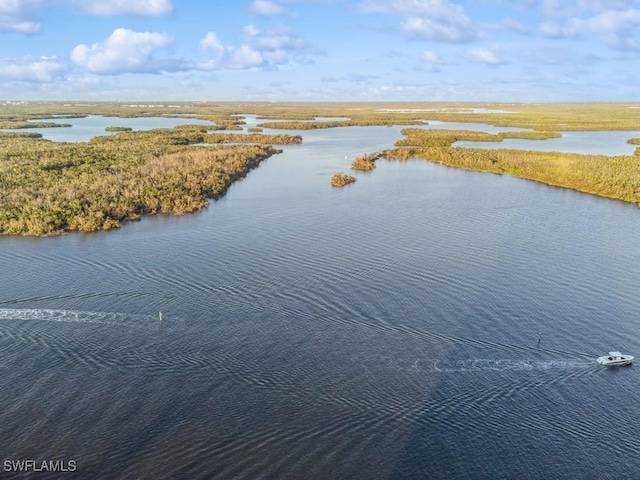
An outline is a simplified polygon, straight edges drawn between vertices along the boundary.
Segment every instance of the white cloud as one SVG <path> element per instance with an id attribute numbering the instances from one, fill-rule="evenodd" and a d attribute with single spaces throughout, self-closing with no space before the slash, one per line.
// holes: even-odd
<path id="1" fill-rule="evenodd" d="M 241 47 L 232 52 L 228 65 L 231 69 L 248 69 L 263 66 L 265 60 L 262 54 L 247 45 L 242 45 Z"/>
<path id="2" fill-rule="evenodd" d="M 402 24 L 402 30 L 411 37 L 428 40 L 454 43 L 472 41 L 477 35 L 476 28 L 467 15 L 463 7 L 448 0 L 364 0 L 358 5 L 361 11 L 367 13 L 378 13 L 404 16 L 405 18 Z"/>
<path id="3" fill-rule="evenodd" d="M 305 42 L 297 38 L 285 26 L 277 26 L 265 31 L 261 31 L 253 25 L 247 25 L 242 31 L 245 42 L 251 45 L 258 50 L 263 51 L 288 50 L 303 50 L 308 47 Z"/>
<path id="4" fill-rule="evenodd" d="M 130 15 L 137 16 L 159 16 L 171 14 L 173 10 L 172 0 L 0 0 L 0 32 L 10 32 L 30 34 L 41 32 L 41 26 L 38 18 L 44 9 L 54 7 L 60 7 L 70 9 L 87 15 L 100 16 Z"/>
<path id="5" fill-rule="evenodd" d="M 5 80 L 28 82 L 38 82 L 45 83 L 52 82 L 62 77 L 68 68 L 55 57 L 43 57 L 37 58 L 27 57 L 19 59 L 0 59 L 0 79 Z"/>
<path id="6" fill-rule="evenodd" d="M 611 48 L 623 50 L 640 50 L 640 39 L 636 36 L 640 25 L 640 0 L 579 0 L 572 2 L 561 0 L 500 0 L 510 5 L 514 4 L 532 9 L 541 19 L 538 29 L 539 33 L 548 38 L 559 39 L 586 37 L 592 36 L 598 38 Z"/>
<path id="7" fill-rule="evenodd" d="M 83 66 L 90 72 L 100 74 L 118 74 L 130 72 L 147 73 L 159 73 L 163 71 L 173 71 L 188 68 L 181 62 L 169 59 L 155 59 L 154 54 L 157 50 L 167 47 L 173 42 L 172 37 L 166 34 L 154 32 L 138 32 L 118 27 L 104 42 L 90 45 L 82 44 L 75 47 L 71 53 L 72 60 L 79 65 Z"/>
<path id="8" fill-rule="evenodd" d="M 639 48 L 639 43 L 635 38 L 635 33 L 640 25 L 640 9 L 627 9 L 625 10 L 609 10 L 601 12 L 588 18 L 574 17 L 562 22 L 555 22 L 551 21 L 541 24 L 540 31 L 543 35 L 552 38 L 569 38 L 590 35 L 600 36 L 609 47 L 620 49 L 635 49 Z"/>
<path id="9" fill-rule="evenodd" d="M 205 51 L 213 53 L 213 57 L 199 64 L 198 68 L 203 70 L 226 69 L 244 69 L 261 68 L 267 70 L 275 70 L 281 65 L 310 62 L 309 55 L 318 53 L 310 45 L 298 38 L 288 29 L 282 26 L 276 26 L 263 31 L 252 24 L 245 26 L 242 30 L 243 43 L 237 47 L 223 44 L 215 32 L 209 32 L 199 43 Z"/>
<path id="10" fill-rule="evenodd" d="M 478 47 L 479 48 L 472 48 L 466 51 L 464 55 L 465 58 L 473 62 L 481 63 L 486 65 L 495 66 L 505 63 L 504 61 L 499 58 L 495 51 L 491 49 Z"/>
<path id="11" fill-rule="evenodd" d="M 218 60 L 222 58 L 225 52 L 225 48 L 215 32 L 208 32 L 205 36 L 200 42 L 201 47 L 206 50 L 213 52 L 214 60 Z"/>
<path id="12" fill-rule="evenodd" d="M 0 32 L 10 32 L 28 34 L 38 33 L 42 30 L 39 22 L 28 21 L 20 20 L 14 18 L 8 17 L 4 17 L 0 16 Z"/>
<path id="13" fill-rule="evenodd" d="M 0 32 L 11 32 L 31 34 L 40 32 L 40 23 L 36 21 L 35 9 L 39 4 L 40 0 L 25 0 L 21 1 L 15 0 L 0 0 Z"/>
<path id="14" fill-rule="evenodd" d="M 171 14 L 173 11 L 171 0 L 67 0 L 67 3 L 74 8 L 89 15 L 102 16 L 126 15 L 147 16 L 161 16 Z"/>
<path id="15" fill-rule="evenodd" d="M 265 17 L 282 16 L 288 13 L 286 9 L 281 5 L 274 1 L 268 0 L 255 0 L 251 6 L 251 10 L 254 14 Z"/>
<path id="16" fill-rule="evenodd" d="M 403 23 L 402 28 L 409 36 L 421 39 L 455 43 L 469 41 L 473 39 L 476 35 L 471 26 L 471 22 L 467 19 L 457 23 L 455 18 L 451 18 L 443 20 L 426 17 L 408 17 Z"/>

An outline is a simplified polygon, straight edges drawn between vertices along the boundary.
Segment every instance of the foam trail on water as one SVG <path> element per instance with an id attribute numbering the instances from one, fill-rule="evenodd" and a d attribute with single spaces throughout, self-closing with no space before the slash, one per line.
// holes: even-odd
<path id="1" fill-rule="evenodd" d="M 166 314 L 162 316 L 128 314 L 113 312 L 100 312 L 65 310 L 45 309 L 0 309 L 0 320 L 46 321 L 51 322 L 84 323 L 132 327 L 141 327 L 145 328 L 161 326 L 167 328 L 184 330 L 184 320 Z"/>
<path id="2" fill-rule="evenodd" d="M 499 360 L 477 359 L 469 359 L 471 360 L 448 361 L 434 361 L 434 370 L 441 372 L 508 371 L 524 371 L 577 368 L 583 368 L 592 364 L 592 362 L 569 360 Z"/>

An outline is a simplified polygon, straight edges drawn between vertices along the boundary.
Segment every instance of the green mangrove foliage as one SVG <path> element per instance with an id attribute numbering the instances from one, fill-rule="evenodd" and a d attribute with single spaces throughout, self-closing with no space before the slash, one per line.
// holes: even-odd
<path id="1" fill-rule="evenodd" d="M 407 138 L 396 143 L 400 147 L 383 152 L 384 158 L 405 160 L 411 158 L 421 158 L 451 166 L 474 170 L 505 174 L 606 197 L 634 203 L 640 205 L 640 162 L 637 156 L 611 156 L 550 152 L 540 152 L 505 149 L 493 150 L 453 147 L 449 146 L 457 140 L 489 138 L 477 132 L 466 132 L 441 130 L 437 132 L 413 129 L 404 129 Z"/>
<path id="2" fill-rule="evenodd" d="M 83 143 L 59 143 L 19 136 L 0 139 L 0 234 L 53 235 L 75 230 L 88 231 L 116 228 L 123 221 L 134 220 L 145 214 L 164 213 L 181 214 L 194 211 L 207 205 L 208 199 L 222 196 L 232 182 L 242 177 L 263 160 L 280 151 L 267 144 L 225 145 L 202 147 L 192 145 L 202 142 L 207 134 L 199 128 L 159 129 L 146 132 L 124 132 L 109 136 L 102 136 Z M 242 139 L 232 138 L 236 142 Z"/>
<path id="3" fill-rule="evenodd" d="M 342 187 L 351 183 L 356 182 L 356 178 L 352 176 L 345 173 L 335 173 L 331 178 L 331 185 L 335 187 Z"/>
<path id="4" fill-rule="evenodd" d="M 351 164 L 351 168 L 355 170 L 368 171 L 375 169 L 375 162 L 381 155 L 381 153 L 377 152 L 376 153 L 366 154 L 357 157 Z"/>

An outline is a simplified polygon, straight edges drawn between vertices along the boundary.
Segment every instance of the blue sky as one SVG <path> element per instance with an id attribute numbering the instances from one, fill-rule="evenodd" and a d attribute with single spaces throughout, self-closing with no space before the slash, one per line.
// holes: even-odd
<path id="1" fill-rule="evenodd" d="M 0 100 L 126 100 L 301 101 L 640 101 L 640 0 L 228 0 L 0 0 Z"/>

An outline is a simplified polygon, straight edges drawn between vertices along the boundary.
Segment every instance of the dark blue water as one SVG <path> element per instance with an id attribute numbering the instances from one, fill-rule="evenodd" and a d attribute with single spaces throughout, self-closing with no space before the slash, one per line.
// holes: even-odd
<path id="1" fill-rule="evenodd" d="M 0 459 L 75 460 L 77 478 L 360 478 L 365 479 L 636 478 L 640 471 L 640 445 L 636 427 L 640 414 L 640 372 L 637 366 L 614 369 L 598 367 L 594 358 L 613 349 L 640 356 L 640 211 L 634 206 L 503 176 L 462 171 L 423 161 L 385 162 L 344 189 L 332 189 L 328 179 L 362 153 L 388 147 L 400 137 L 399 128 L 373 127 L 304 132 L 304 145 L 286 147 L 283 154 L 271 157 L 205 211 L 181 217 L 150 217 L 113 232 L 42 239 L 0 237 Z"/>

